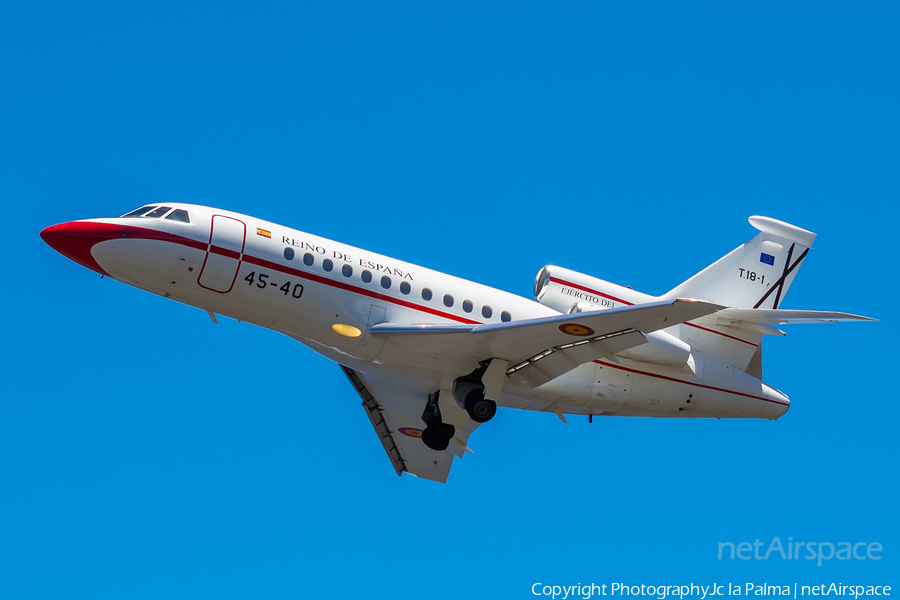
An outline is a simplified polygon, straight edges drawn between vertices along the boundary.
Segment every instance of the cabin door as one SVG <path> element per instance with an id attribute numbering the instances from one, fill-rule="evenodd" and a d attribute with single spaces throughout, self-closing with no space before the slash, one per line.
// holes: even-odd
<path id="1" fill-rule="evenodd" d="M 246 238 L 246 226 L 243 222 L 233 218 L 221 215 L 212 215 L 211 228 L 206 257 L 198 278 L 198 283 L 203 288 L 223 294 L 230 292 L 234 285 L 242 259 Z"/>

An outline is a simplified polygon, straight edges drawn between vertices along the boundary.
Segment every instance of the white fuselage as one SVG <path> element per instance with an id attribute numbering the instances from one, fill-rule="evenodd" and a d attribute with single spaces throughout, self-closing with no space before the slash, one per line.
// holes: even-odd
<path id="1" fill-rule="evenodd" d="M 209 311 L 285 333 L 333 361 L 365 373 L 398 376 L 425 390 L 438 390 L 447 377 L 467 374 L 450 372 L 434 358 L 407 352 L 389 340 L 369 334 L 369 327 L 379 323 L 496 323 L 557 315 L 559 311 L 522 297 L 249 216 L 201 206 L 176 205 L 190 212 L 190 223 L 155 218 L 110 218 L 77 222 L 96 229 L 88 249 L 91 257 L 78 261 L 133 286 Z M 787 397 L 742 371 L 694 350 L 688 367 L 671 368 L 620 358 L 618 363 L 606 359 L 587 363 L 534 390 L 509 380 L 498 403 L 502 406 L 569 414 L 671 417 L 748 417 L 776 419 L 789 409 Z M 340 335 L 332 327 L 345 324 L 362 332 L 357 338 Z M 487 357 L 472 357 L 472 371 Z"/>

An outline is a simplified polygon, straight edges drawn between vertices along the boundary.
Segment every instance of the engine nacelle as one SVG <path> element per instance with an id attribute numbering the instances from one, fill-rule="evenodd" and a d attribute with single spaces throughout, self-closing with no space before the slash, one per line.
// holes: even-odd
<path id="1" fill-rule="evenodd" d="M 567 314 L 572 314 L 627 306 L 655 301 L 659 298 L 645 294 L 596 278 L 556 266 L 548 265 L 540 270 L 536 279 L 534 293 L 540 303 Z M 644 334 L 647 340 L 644 344 L 619 352 L 615 355 L 628 359 L 658 365 L 680 368 L 686 365 L 691 355 L 691 346 L 663 330 Z"/>
<path id="2" fill-rule="evenodd" d="M 626 306 L 654 301 L 656 298 L 604 280 L 552 265 L 547 265 L 540 270 L 536 278 L 534 292 L 536 299 L 542 304 L 564 313 L 575 312 L 575 305 L 580 304 L 584 310 L 598 310 Z"/>
<path id="3" fill-rule="evenodd" d="M 628 359 L 658 365 L 680 368 L 686 365 L 691 356 L 691 348 L 688 344 L 664 331 L 655 331 L 644 334 L 647 339 L 647 343 L 619 352 L 615 355 Z"/>

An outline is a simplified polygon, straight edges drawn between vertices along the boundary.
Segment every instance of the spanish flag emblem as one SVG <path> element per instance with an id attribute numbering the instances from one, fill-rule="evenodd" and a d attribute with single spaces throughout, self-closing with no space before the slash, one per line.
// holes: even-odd
<path id="1" fill-rule="evenodd" d="M 257 228 L 257 235 L 265 237 L 271 239 L 271 231 L 260 228 Z"/>

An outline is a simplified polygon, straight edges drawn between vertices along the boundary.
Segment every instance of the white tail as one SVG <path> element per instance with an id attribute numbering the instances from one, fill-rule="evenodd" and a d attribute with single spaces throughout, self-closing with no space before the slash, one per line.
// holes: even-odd
<path id="1" fill-rule="evenodd" d="M 666 294 L 663 298 L 695 298 L 737 308 L 765 308 L 774 309 L 779 307 L 799 268 L 815 238 L 816 234 L 777 220 L 765 217 L 755 216 L 749 218 L 750 224 L 760 231 L 758 235 Z"/>
<path id="2" fill-rule="evenodd" d="M 768 217 L 752 216 L 748 222 L 761 233 L 667 293 L 664 298 L 692 297 L 740 309 L 777 309 L 781 304 L 817 234 Z M 679 337 L 693 347 L 760 378 L 762 374 L 761 343 L 765 333 L 780 333 L 776 329 L 753 323 L 751 319 L 728 319 L 715 315 L 709 318 L 697 320 L 695 324 L 680 326 Z"/>
<path id="3" fill-rule="evenodd" d="M 670 328 L 666 332 L 687 343 L 690 348 L 762 379 L 762 340 L 765 335 L 785 335 L 773 326 L 781 324 L 870 320 L 864 317 L 844 313 L 800 310 L 784 310 L 779 308 L 815 238 L 815 234 L 786 223 L 765 217 L 753 216 L 748 222 L 761 233 L 661 297 L 654 297 L 590 276 L 552 265 L 544 266 L 538 274 L 535 284 L 535 296 L 540 303 L 564 313 L 585 312 L 680 298 L 694 298 L 730 307 Z"/>

